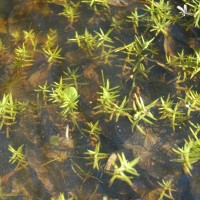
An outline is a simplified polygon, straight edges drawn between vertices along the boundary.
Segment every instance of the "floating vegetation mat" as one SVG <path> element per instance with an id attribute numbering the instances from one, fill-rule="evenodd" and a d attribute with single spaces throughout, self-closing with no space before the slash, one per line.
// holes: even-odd
<path id="1" fill-rule="evenodd" d="M 0 0 L 0 159 L 0 199 L 28 199 L 73 200 L 140 199 L 144 200 L 173 199 L 200 199 L 200 170 L 200 139 L 199 135 L 200 127 L 200 87 L 200 8 L 198 0 L 168 1 L 164 0 L 39 0 Z"/>

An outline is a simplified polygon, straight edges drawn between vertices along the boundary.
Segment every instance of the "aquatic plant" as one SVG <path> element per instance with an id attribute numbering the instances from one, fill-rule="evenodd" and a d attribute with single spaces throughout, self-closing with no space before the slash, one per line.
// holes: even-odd
<path id="1" fill-rule="evenodd" d="M 16 123 L 16 117 L 18 113 L 24 110 L 26 106 L 24 102 L 24 104 L 21 104 L 20 102 L 13 100 L 12 94 L 10 92 L 8 95 L 4 94 L 2 100 L 0 102 L 0 130 L 5 125 L 7 129 L 6 132 L 7 138 L 9 135 L 9 126 L 10 126 L 15 123 Z"/>
<path id="2" fill-rule="evenodd" d="M 39 93 L 37 93 L 38 95 L 38 100 L 39 98 L 39 94 L 42 93 L 43 100 L 45 103 L 46 105 L 48 98 L 50 91 L 51 93 L 50 86 L 48 86 L 47 80 L 43 86 L 39 85 L 38 84 L 38 89 L 35 89 L 35 91 Z"/>
<path id="3" fill-rule="evenodd" d="M 85 129 L 83 130 L 91 135 L 100 135 L 101 133 L 101 129 L 98 123 L 99 123 L 99 121 L 95 122 L 97 123 L 87 122 L 88 129 Z"/>
<path id="4" fill-rule="evenodd" d="M 98 99 L 97 98 L 98 104 L 94 109 L 97 110 L 96 113 L 96 114 L 100 113 L 104 113 L 110 115 L 109 120 L 113 120 L 113 116 L 117 122 L 119 118 L 121 116 L 126 116 L 129 118 L 131 118 L 131 116 L 128 111 L 132 110 L 132 108 L 127 108 L 126 106 L 128 102 L 126 97 L 125 96 L 121 103 L 118 102 L 120 101 L 116 98 L 119 97 L 119 93 L 118 86 L 116 87 L 111 88 L 109 80 L 107 79 L 106 83 L 103 84 L 103 86 L 100 86 L 102 92 L 98 92 L 99 96 L 100 95 Z"/>
<path id="5" fill-rule="evenodd" d="M 76 3 L 74 3 L 71 1 L 64 1 L 63 7 L 63 11 L 58 15 L 66 17 L 69 22 L 69 26 L 71 26 L 76 22 L 77 22 L 80 16 L 79 8 L 80 4 L 80 2 Z"/>
<path id="6" fill-rule="evenodd" d="M 88 128 L 82 130 L 85 132 L 89 134 L 90 139 L 92 146 L 96 147 L 95 146 L 100 142 L 99 136 L 101 133 L 101 129 L 98 123 L 100 122 L 98 120 L 96 123 L 88 122 L 86 122 Z"/>
<path id="7" fill-rule="evenodd" d="M 35 33 L 33 29 L 31 29 L 27 31 L 24 30 L 23 32 L 24 36 L 24 43 L 28 45 L 33 47 L 33 50 L 36 50 L 37 45 L 39 42 L 39 36 L 35 34 Z"/>
<path id="8" fill-rule="evenodd" d="M 54 146 L 58 146 L 59 144 L 59 136 L 58 135 L 54 135 L 50 137 L 50 144 Z"/>
<path id="9" fill-rule="evenodd" d="M 195 124 L 191 122 L 189 122 L 191 126 L 189 128 L 191 133 L 194 138 L 195 139 L 191 139 L 189 136 L 188 140 L 185 140 L 185 143 L 183 147 L 181 148 L 182 147 L 173 148 L 174 153 L 180 158 L 174 159 L 171 161 L 179 162 L 183 164 L 183 169 L 185 173 L 191 176 L 192 176 L 191 170 L 193 169 L 192 164 L 198 162 L 200 159 L 200 140 L 198 136 L 198 135 L 200 131 L 200 126 L 199 124 Z"/>
<path id="10" fill-rule="evenodd" d="M 14 39 L 16 41 L 14 42 L 19 41 L 20 41 L 20 40 L 22 36 L 21 31 L 17 30 L 16 30 L 12 32 L 11 35 Z"/>
<path id="11" fill-rule="evenodd" d="M 122 26 L 123 25 L 125 20 L 120 18 L 116 16 L 113 16 L 112 18 L 111 27 L 116 31 L 121 31 L 123 29 Z"/>
<path id="12" fill-rule="evenodd" d="M 193 14 L 194 19 L 194 23 L 195 27 L 199 27 L 198 28 L 200 27 L 199 23 L 200 17 L 200 5 L 198 0 L 192 0 L 188 2 L 185 3 L 190 6 L 189 12 Z"/>
<path id="13" fill-rule="evenodd" d="M 149 104 L 145 106 L 143 100 L 141 96 L 134 92 L 133 92 L 132 96 L 133 100 L 133 106 L 134 114 L 133 114 L 131 119 L 130 120 L 132 124 L 132 129 L 136 127 L 142 134 L 146 134 L 144 130 L 143 130 L 139 124 L 139 122 L 141 122 L 142 121 L 152 125 L 153 124 L 152 119 L 153 121 L 157 120 L 151 112 L 150 109 L 153 107 L 155 107 L 158 101 L 158 99 L 157 99 Z"/>
<path id="14" fill-rule="evenodd" d="M 77 89 L 79 84 L 77 80 L 81 75 L 77 74 L 78 69 L 70 70 L 72 69 L 68 68 L 68 72 L 64 72 L 65 76 L 65 78 L 61 77 L 59 82 L 54 82 L 54 84 L 50 86 L 47 82 L 42 86 L 38 85 L 38 89 L 35 89 L 36 92 L 38 92 L 38 100 L 41 92 L 44 103 L 47 104 L 47 101 L 50 101 L 54 103 L 58 103 L 58 104 L 62 110 L 61 112 L 62 116 L 66 117 L 67 116 L 69 115 L 71 119 L 75 120 L 75 112 L 77 111 L 78 103 L 78 97 Z M 51 90 L 50 87 L 54 87 Z"/>
<path id="15" fill-rule="evenodd" d="M 43 50 L 47 58 L 47 62 L 50 63 L 60 63 L 62 59 L 63 60 L 64 59 L 60 54 L 60 53 L 62 49 L 57 46 L 55 47 L 57 48 L 51 49 L 47 49 L 43 48 Z"/>
<path id="16" fill-rule="evenodd" d="M 91 6 L 89 7 L 93 7 L 94 5 L 96 11 L 97 8 L 95 7 L 98 5 L 102 6 L 106 8 L 109 8 L 109 0 L 81 0 L 81 2 L 86 3 L 87 3 Z"/>
<path id="17" fill-rule="evenodd" d="M 142 121 L 145 122 L 149 124 L 153 124 L 154 123 L 150 120 L 156 120 L 156 119 L 151 112 L 150 109 L 155 106 L 158 100 L 158 99 L 145 106 L 142 97 L 137 95 L 136 93 L 132 93 L 132 107 L 128 107 L 128 103 L 129 101 L 125 95 L 124 99 L 120 103 L 118 99 L 120 95 L 119 94 L 119 86 L 111 88 L 109 80 L 107 79 L 106 84 L 104 81 L 103 86 L 100 86 L 102 92 L 98 92 L 99 96 L 100 95 L 98 99 L 97 98 L 98 103 L 96 107 L 93 108 L 96 110 L 95 114 L 102 113 L 109 115 L 109 121 L 113 119 L 114 118 L 116 122 L 118 121 L 119 117 L 127 117 L 129 121 L 130 121 L 132 125 L 133 130 L 135 126 L 141 133 L 145 134 L 145 133 L 142 129 L 138 123 Z"/>
<path id="18" fill-rule="evenodd" d="M 190 121 L 191 122 L 189 122 L 191 126 L 189 127 L 190 131 L 192 134 L 192 135 L 196 140 L 199 144 L 200 146 L 200 142 L 198 136 L 198 135 L 200 131 L 200 125 L 199 124 L 195 124 Z"/>
<path id="19" fill-rule="evenodd" d="M 135 7 L 134 11 L 131 12 L 129 16 L 127 16 L 127 22 L 129 22 L 133 24 L 133 29 L 135 33 L 138 33 L 139 20 L 143 17 L 145 16 L 143 15 L 139 15 L 138 13 L 138 9 L 136 8 Z"/>
<path id="20" fill-rule="evenodd" d="M 92 33 L 89 33 L 86 27 L 84 34 L 80 35 L 79 34 L 76 30 L 75 34 L 75 38 L 68 39 L 68 42 L 73 42 L 77 43 L 78 47 L 82 49 L 83 51 L 89 55 L 93 55 L 93 50 L 94 52 L 96 45 L 97 47 L 97 39 L 96 41 L 97 34 L 96 36 L 91 34 Z"/>
<path id="21" fill-rule="evenodd" d="M 161 115 L 160 119 L 168 119 L 171 123 L 171 127 L 172 125 L 173 130 L 175 130 L 175 127 L 181 125 L 179 124 L 184 124 L 185 121 L 189 119 L 188 118 L 185 112 L 184 113 L 182 108 L 181 110 L 181 103 L 179 102 L 175 103 L 170 99 L 170 95 L 169 94 L 167 98 L 165 101 L 162 97 L 160 98 L 161 102 L 161 106 L 158 108 Z"/>
<path id="22" fill-rule="evenodd" d="M 95 55 L 93 54 L 96 53 L 100 56 L 96 56 L 96 58 L 98 58 L 100 57 L 102 60 L 108 51 L 110 56 L 111 54 L 111 49 L 113 52 L 114 47 L 113 46 L 114 42 L 113 41 L 109 35 L 111 34 L 112 30 L 113 29 L 110 29 L 105 33 L 100 27 L 99 31 L 94 31 L 93 35 L 92 33 L 90 33 L 86 28 L 84 34 L 80 35 L 79 34 L 76 30 L 75 34 L 75 38 L 72 38 L 67 41 L 70 42 L 77 43 L 78 47 L 82 49 L 85 53 L 91 56 Z"/>
<path id="23" fill-rule="evenodd" d="M 16 163 L 16 165 L 17 165 L 15 169 L 17 170 L 18 169 L 21 167 L 23 168 L 27 168 L 28 163 L 25 158 L 25 156 L 22 151 L 23 151 L 23 146 L 25 145 L 22 145 L 15 150 L 10 144 L 8 148 L 8 150 L 12 153 L 12 157 L 11 155 L 9 162 L 13 164 Z"/>
<path id="24" fill-rule="evenodd" d="M 62 79 L 70 86 L 72 86 L 76 88 L 77 90 L 79 85 L 83 85 L 84 83 L 79 82 L 78 78 L 79 80 L 82 76 L 79 71 L 79 68 L 73 69 L 72 69 L 69 67 L 67 67 L 67 71 L 64 71 L 65 77 Z"/>
<path id="25" fill-rule="evenodd" d="M 175 71 L 178 75 L 178 82 L 185 82 L 188 80 L 193 79 L 197 77 L 200 71 L 200 53 L 198 50 L 194 50 L 194 54 L 185 55 L 184 51 L 183 51 L 177 55 L 173 57 L 173 59 L 169 57 L 167 57 L 167 62 L 170 66 L 174 67 Z"/>
<path id="26" fill-rule="evenodd" d="M 151 40 L 145 40 L 143 35 L 139 36 L 135 36 L 134 41 L 122 47 L 117 48 L 113 51 L 123 53 L 125 56 L 124 63 L 124 67 L 125 65 L 127 69 L 128 67 L 130 71 L 132 71 L 135 76 L 137 76 L 141 75 L 146 78 L 148 77 L 148 73 L 150 69 L 145 67 L 144 61 L 147 59 L 148 55 L 150 52 L 154 54 L 154 52 L 152 48 L 151 50 L 151 45 L 154 39 L 154 38 L 149 39 Z"/>
<path id="27" fill-rule="evenodd" d="M 185 173 L 191 176 L 192 176 L 191 171 L 193 169 L 192 165 L 200 160 L 200 140 L 194 140 L 189 137 L 188 142 L 186 139 L 184 146 L 181 148 L 179 147 L 176 149 L 173 148 L 173 151 L 180 157 L 176 159 L 174 159 L 171 161 L 179 162 L 183 164 L 183 169 Z"/>
<path id="28" fill-rule="evenodd" d="M 93 168 L 89 168 L 89 170 L 87 165 L 87 169 L 84 168 L 80 166 L 81 165 L 75 162 L 73 161 L 75 160 L 71 159 L 71 167 L 73 171 L 81 180 L 85 181 L 89 178 L 91 178 L 98 179 L 94 176 L 93 175 L 94 170 Z"/>
<path id="29" fill-rule="evenodd" d="M 43 49 L 55 49 L 57 46 L 58 39 L 58 35 L 57 30 L 53 29 L 49 29 L 48 33 L 47 33 L 45 42 L 43 46 Z"/>
<path id="30" fill-rule="evenodd" d="M 98 42 L 97 43 L 97 47 L 104 47 L 102 48 L 107 47 L 113 47 L 110 45 L 114 42 L 113 41 L 109 36 L 111 34 L 112 30 L 113 29 L 110 29 L 106 32 L 108 33 L 104 33 L 102 29 L 100 27 L 99 32 L 95 31 L 95 34 L 96 32 Z"/>
<path id="31" fill-rule="evenodd" d="M 24 42 L 21 47 L 19 45 L 16 49 L 15 47 L 15 57 L 14 62 L 13 64 L 15 68 L 20 69 L 24 67 L 28 67 L 32 65 L 33 63 L 33 55 L 30 51 L 25 44 Z"/>
<path id="32" fill-rule="evenodd" d="M 51 198 L 51 200 L 65 200 L 65 197 L 63 193 L 60 193 L 58 197 L 55 199 L 56 198 Z"/>
<path id="33" fill-rule="evenodd" d="M 83 158 L 90 161 L 90 160 L 92 161 L 87 164 L 91 164 L 93 165 L 93 169 L 98 169 L 99 171 L 99 161 L 103 159 L 105 159 L 109 156 L 108 155 L 107 153 L 101 153 L 100 150 L 100 143 L 101 142 L 97 143 L 94 150 L 86 150 L 88 151 L 83 154 L 87 155 Z"/>
<path id="34" fill-rule="evenodd" d="M 153 1 L 155 0 L 150 0 L 150 5 L 144 5 L 146 6 L 146 10 L 150 15 L 150 19 L 148 20 L 154 24 L 150 25 L 151 27 L 151 31 L 155 32 L 156 37 L 160 32 L 164 34 L 164 35 L 168 35 L 168 34 L 165 29 L 168 26 L 172 23 L 171 14 L 172 7 L 170 5 L 168 1 L 166 2 L 165 0 L 161 0 L 158 2 Z"/>
<path id="35" fill-rule="evenodd" d="M 113 171 L 109 171 L 105 172 L 112 176 L 109 183 L 110 187 L 113 184 L 116 179 L 118 179 L 125 182 L 129 185 L 132 186 L 132 184 L 131 179 L 135 176 L 139 176 L 139 175 L 136 169 L 135 170 L 135 165 L 137 165 L 139 161 L 140 158 L 139 157 L 132 160 L 133 161 L 128 161 L 123 153 L 120 154 L 122 155 L 118 154 L 117 155 L 119 162 L 119 166 L 116 161 L 112 164 L 113 166 Z"/>
<path id="36" fill-rule="evenodd" d="M 66 117 L 69 116 L 71 120 L 75 123 L 76 116 L 75 112 L 77 111 L 78 103 L 78 98 L 79 96 L 77 91 L 75 87 L 72 87 L 67 85 L 63 82 L 63 78 L 61 76 L 59 83 L 54 82 L 54 90 L 53 88 L 50 94 L 50 100 L 54 103 L 58 103 L 60 107 L 62 110 L 61 112 L 62 116 Z"/>
<path id="37" fill-rule="evenodd" d="M 172 180 L 164 181 L 166 180 L 162 179 L 162 182 L 158 182 L 158 183 L 161 187 L 161 191 L 159 196 L 159 200 L 163 200 L 163 198 L 166 198 L 174 200 L 174 198 L 172 194 L 172 192 L 176 191 L 177 190 L 173 189 Z"/>
<path id="38" fill-rule="evenodd" d="M 189 90 L 185 92 L 185 96 L 184 101 L 185 105 L 188 109 L 187 115 L 190 116 L 191 111 L 192 112 L 196 112 L 200 111 L 200 94 L 196 91 L 194 91 L 190 89 L 187 89 Z"/>
<path id="39" fill-rule="evenodd" d="M 99 49 L 98 56 L 94 58 L 99 61 L 99 57 L 103 62 L 104 64 L 108 64 L 111 65 L 111 60 L 112 60 L 117 56 L 114 53 L 114 43 L 111 37 L 109 36 L 113 30 L 114 29 L 110 29 L 106 32 L 108 33 L 104 33 L 102 29 L 100 28 L 99 32 L 95 31 L 97 43 L 96 49 Z"/>

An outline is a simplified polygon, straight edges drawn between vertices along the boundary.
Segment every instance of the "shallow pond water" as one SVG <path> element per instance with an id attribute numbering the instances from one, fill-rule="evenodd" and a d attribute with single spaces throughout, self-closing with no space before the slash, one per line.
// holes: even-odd
<path id="1" fill-rule="evenodd" d="M 177 68 L 180 64 L 167 62 L 165 55 L 172 59 L 184 49 L 190 55 L 195 55 L 195 51 L 199 45 L 199 29 L 192 27 L 187 31 L 184 19 L 178 18 L 177 25 L 169 24 L 166 29 L 167 35 L 162 33 L 156 34 L 152 31 L 150 21 L 139 21 L 139 26 L 132 21 L 133 13 L 136 9 L 141 17 L 149 17 L 145 5 L 150 6 L 153 1 L 140 1 L 126 5 L 126 1 L 111 2 L 105 7 L 100 4 L 90 6 L 86 1 L 64 1 L 60 0 L 50 1 L 12 0 L 7 4 L 1 0 L 0 13 L 1 25 L 0 42 L 0 84 L 1 96 L 11 93 L 14 100 L 18 101 L 16 118 L 3 118 L 8 112 L 1 113 L 0 148 L 1 161 L 0 166 L 0 198 L 5 199 L 86 199 L 147 199 L 151 200 L 172 198 L 177 199 L 198 199 L 200 195 L 198 190 L 200 173 L 198 160 L 193 163 L 190 173 L 195 176 L 190 176 L 187 167 L 183 168 L 185 163 L 177 162 L 177 156 L 173 150 L 183 146 L 189 135 L 192 139 L 190 120 L 194 124 L 199 124 L 199 98 L 190 116 L 186 116 L 189 111 L 184 98 L 188 88 L 192 88 L 199 95 L 199 63 L 197 63 L 197 74 L 191 75 L 190 70 Z M 111 185 L 112 174 L 120 164 L 117 154 L 124 155 L 129 162 L 138 157 L 139 161 L 135 168 L 139 175 L 128 175 L 130 182 L 120 179 L 121 173 Z M 166 117 L 161 118 L 162 98 L 166 100 L 169 96 L 173 102 L 178 102 L 181 114 L 175 117 L 171 121 Z M 69 94 L 68 99 L 78 97 L 74 107 L 63 114 L 64 103 L 55 98 L 56 89 L 61 81 L 65 82 L 65 87 L 60 90 Z M 103 109 L 107 102 L 100 105 L 102 90 L 109 86 L 114 89 L 109 91 L 102 99 L 108 97 L 114 90 L 116 97 L 110 100 L 111 106 L 107 112 Z M 98 144 L 104 159 L 99 159 L 96 166 L 88 153 L 97 151 Z M 8 150 L 13 148 L 19 151 L 18 147 L 22 147 L 21 158 L 12 164 L 13 151 Z M 98 125 L 94 135 L 89 130 L 90 123 Z M 166 188 L 161 184 L 163 180 L 171 182 L 170 187 Z M 170 2 L 173 8 L 172 15 L 175 19 L 176 3 Z M 66 12 L 64 17 L 64 6 L 75 15 Z M 119 103 L 126 101 L 125 108 Z M 154 106 L 145 107 L 155 101 Z M 1 109 L 5 106 L 1 100 Z M 183 80 L 185 76 L 193 76 Z"/>

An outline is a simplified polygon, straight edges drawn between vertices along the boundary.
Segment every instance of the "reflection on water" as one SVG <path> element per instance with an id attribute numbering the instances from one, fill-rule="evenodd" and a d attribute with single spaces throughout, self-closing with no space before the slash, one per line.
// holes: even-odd
<path id="1" fill-rule="evenodd" d="M 56 199 L 63 193 L 66 199 L 158 199 L 162 191 L 158 183 L 163 179 L 172 181 L 176 192 L 172 191 L 175 199 L 183 199 L 185 192 L 192 188 L 186 199 L 191 199 L 199 196 L 197 179 L 191 177 L 182 182 L 185 176 L 180 163 L 170 162 L 176 158 L 172 149 L 184 144 L 183 138 L 187 138 L 189 127 L 184 134 L 181 125 L 175 131 L 170 128 L 170 123 L 163 120 L 154 121 L 152 126 L 147 120 L 139 125 L 147 135 L 142 134 L 136 128 L 132 134 L 132 124 L 125 114 L 119 120 L 109 119 L 105 114 L 95 112 L 94 107 L 98 105 L 99 89 L 109 78 L 111 86 L 119 86 L 119 102 L 126 96 L 128 101 L 127 106 L 133 106 L 133 91 L 136 85 L 140 85 L 141 93 L 137 96 L 143 99 L 145 106 L 161 96 L 166 97 L 170 94 L 174 99 L 178 99 L 183 91 L 176 88 L 176 73 L 166 69 L 165 62 L 165 53 L 174 57 L 179 49 L 183 49 L 182 45 L 193 52 L 189 44 L 181 39 L 175 44 L 176 37 L 166 51 L 166 41 L 171 39 L 171 31 L 165 39 L 165 47 L 163 47 L 164 40 L 162 35 L 158 35 L 154 39 L 155 52 L 145 48 L 135 56 L 131 51 L 139 51 L 140 47 L 131 50 L 127 58 L 124 52 L 130 47 L 124 47 L 136 39 L 141 46 L 141 41 L 147 37 L 155 37 L 147 28 L 145 38 L 139 36 L 146 27 L 142 26 L 137 30 L 130 21 L 131 12 L 136 6 L 142 14 L 146 3 L 142 2 L 129 4 L 125 1 L 110 2 L 110 9 L 105 9 L 99 4 L 95 9 L 80 1 L 69 1 L 75 16 L 70 18 L 70 13 L 63 14 L 63 1 L 0 0 L 0 84 L 1 97 L 11 91 L 13 98 L 28 105 L 24 111 L 20 112 L 12 126 L 6 125 L 0 130 L 0 148 L 1 162 L 0 166 L 1 174 L 0 185 L 2 199 Z M 85 152 L 95 149 L 96 144 L 101 142 L 101 152 L 107 153 L 109 157 L 113 152 L 120 153 L 124 152 L 128 161 L 140 156 L 140 161 L 136 167 L 140 176 L 132 178 L 132 187 L 121 180 L 116 180 L 110 188 L 109 185 L 110 175 L 103 170 L 107 160 L 99 160 L 99 170 L 95 169 L 85 158 Z M 61 76 L 68 85 L 75 87 L 78 91 L 79 97 L 78 108 L 75 113 L 76 117 L 60 115 L 62 108 L 49 99 L 50 92 L 56 88 L 55 82 L 59 83 Z M 8 150 L 8 144 L 15 149 L 24 144 L 23 151 L 28 166 L 25 170 L 21 167 L 17 169 L 8 161 L 12 155 Z M 95 123 L 99 125 L 98 134 L 92 137 L 87 131 L 89 122 Z M 195 77 L 189 84 L 197 85 L 199 80 Z M 152 108 L 152 114 L 159 118 L 158 110 Z M 196 169 L 198 162 L 194 168 L 194 173 L 200 176 Z M 9 131 L 10 138 L 6 138 L 6 131 Z M 199 116 L 195 116 L 194 121 L 198 121 Z M 87 35 L 88 41 L 82 38 Z M 181 87 L 188 87 L 187 83 Z M 199 37 L 196 32 L 194 37 Z M 81 46 L 81 41 L 86 46 Z M 151 110 L 145 110 L 146 114 Z M 132 109 L 129 113 L 134 114 Z M 46 85 L 46 90 L 42 90 Z"/>

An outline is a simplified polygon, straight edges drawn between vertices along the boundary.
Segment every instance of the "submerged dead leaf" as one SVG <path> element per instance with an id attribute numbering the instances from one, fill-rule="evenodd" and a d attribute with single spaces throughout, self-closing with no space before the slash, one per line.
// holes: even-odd
<path id="1" fill-rule="evenodd" d="M 62 178 L 57 169 L 58 168 L 54 168 L 51 164 L 47 165 L 42 165 L 47 162 L 47 158 L 34 146 L 27 145 L 26 148 L 26 157 L 29 165 L 36 173 L 38 178 L 43 184 L 46 189 L 52 197 L 56 197 L 60 194 L 59 193 L 64 191 L 63 184 L 61 183 Z"/>
<path id="2" fill-rule="evenodd" d="M 114 165 L 117 159 L 117 154 L 116 153 L 112 153 L 108 159 L 106 164 L 104 168 L 105 171 L 108 171 L 113 172 L 114 170 Z"/>

